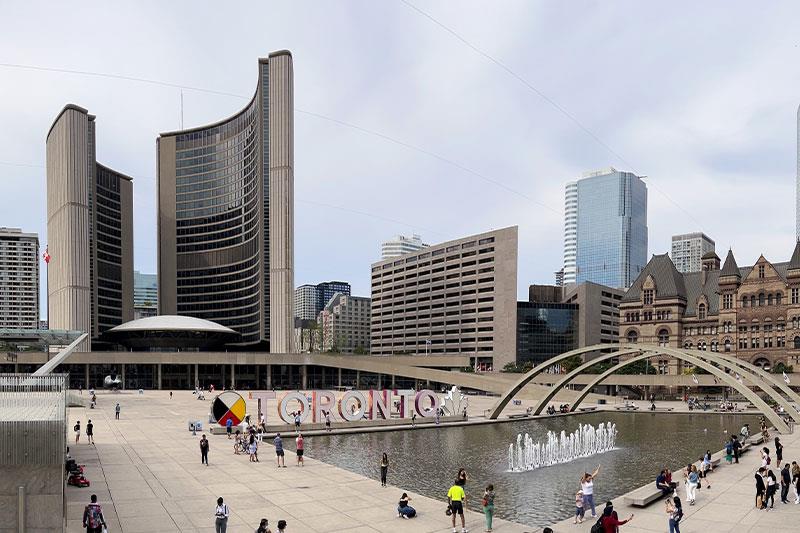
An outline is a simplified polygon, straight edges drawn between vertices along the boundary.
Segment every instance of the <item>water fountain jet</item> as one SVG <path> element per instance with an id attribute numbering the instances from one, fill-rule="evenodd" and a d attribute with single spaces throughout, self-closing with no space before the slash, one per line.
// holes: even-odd
<path id="1" fill-rule="evenodd" d="M 618 432 L 614 423 L 599 423 L 597 428 L 589 424 L 579 424 L 578 429 L 569 435 L 563 430 L 559 435 L 552 431 L 548 431 L 546 442 L 535 441 L 527 434 L 518 434 L 516 442 L 509 445 L 508 458 L 509 471 L 528 471 L 543 467 L 570 462 L 577 458 L 590 456 L 609 451 L 615 448 L 615 443 Z"/>

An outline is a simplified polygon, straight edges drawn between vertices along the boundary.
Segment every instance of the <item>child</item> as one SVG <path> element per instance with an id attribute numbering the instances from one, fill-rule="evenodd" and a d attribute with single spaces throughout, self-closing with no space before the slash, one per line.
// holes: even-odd
<path id="1" fill-rule="evenodd" d="M 584 509 L 584 503 L 583 492 L 582 490 L 578 490 L 575 497 L 575 503 L 576 507 L 575 512 L 575 519 L 574 523 L 577 524 L 583 522 L 585 510 Z"/>

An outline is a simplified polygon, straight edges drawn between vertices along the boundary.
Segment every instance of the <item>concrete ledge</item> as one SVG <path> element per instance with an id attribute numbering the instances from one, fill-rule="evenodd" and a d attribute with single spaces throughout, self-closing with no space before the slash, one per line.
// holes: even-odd
<path id="1" fill-rule="evenodd" d="M 412 426 L 410 418 L 394 418 L 390 419 L 370 420 L 361 420 L 349 422 L 331 422 L 331 433 L 357 429 L 368 430 L 378 428 L 385 428 L 398 429 Z M 324 423 L 309 423 L 301 425 L 300 432 L 304 434 L 323 434 L 327 431 Z M 277 433 L 295 433 L 294 425 L 283 424 L 279 425 L 267 425 L 266 436 L 273 436 Z M 416 417 L 415 426 L 435 426 L 435 418 Z M 440 424 L 452 424 L 456 422 L 465 422 L 463 416 L 440 417 Z M 210 422 L 208 432 L 215 435 L 226 434 L 226 428 Z M 238 429 L 244 430 L 243 426 L 233 426 L 233 433 Z"/>

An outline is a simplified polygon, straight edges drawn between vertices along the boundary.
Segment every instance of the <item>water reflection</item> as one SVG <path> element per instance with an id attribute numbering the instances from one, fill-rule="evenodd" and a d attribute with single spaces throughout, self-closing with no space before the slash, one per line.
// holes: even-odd
<path id="1" fill-rule="evenodd" d="M 603 413 L 467 427 L 440 428 L 410 431 L 312 437 L 305 440 L 306 455 L 379 480 L 379 465 L 382 452 L 387 452 L 390 460 L 388 484 L 443 500 L 459 467 L 466 468 L 471 478 L 467 485 L 468 507 L 478 511 L 483 487 L 488 483 L 494 483 L 496 516 L 533 526 L 543 526 L 572 516 L 575 495 L 581 473 L 602 466 L 595 484 L 595 503 L 604 502 L 642 485 L 653 482 L 659 470 L 666 465 L 671 468 L 699 459 L 706 449 L 720 450 L 728 436 L 723 431 L 736 432 L 746 422 L 755 424 L 756 416 L 708 414 Z M 548 431 L 575 431 L 579 423 L 595 425 L 609 421 L 617 425 L 617 449 L 600 455 L 577 459 L 573 462 L 525 472 L 508 472 L 508 446 L 521 433 L 529 433 L 534 440 L 545 438 Z"/>

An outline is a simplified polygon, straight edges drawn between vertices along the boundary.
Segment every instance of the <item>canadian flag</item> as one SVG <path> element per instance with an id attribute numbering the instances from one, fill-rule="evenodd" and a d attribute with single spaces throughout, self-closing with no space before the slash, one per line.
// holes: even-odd
<path id="1" fill-rule="evenodd" d="M 48 248 L 47 246 L 43 254 L 43 259 L 47 265 L 48 264 L 50 263 L 51 257 L 48 250 Z"/>

